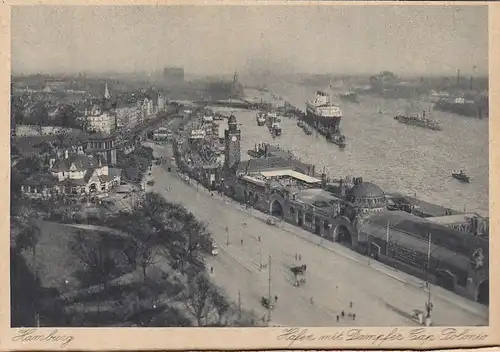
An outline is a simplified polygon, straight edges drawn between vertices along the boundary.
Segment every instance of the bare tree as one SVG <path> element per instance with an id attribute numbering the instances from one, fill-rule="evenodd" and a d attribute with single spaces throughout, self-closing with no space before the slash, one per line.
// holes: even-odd
<path id="1" fill-rule="evenodd" d="M 154 247 L 152 241 L 138 241 L 138 263 L 141 267 L 143 272 L 143 279 L 145 283 L 147 280 L 147 268 L 154 264 L 154 257 L 153 253 Z"/>
<path id="2" fill-rule="evenodd" d="M 217 312 L 218 318 L 218 324 L 221 325 L 223 324 L 222 320 L 224 316 L 225 316 L 229 309 L 229 304 L 225 297 L 219 292 L 215 289 L 212 293 L 212 298 L 211 296 L 212 303 L 216 312 Z"/>
<path id="3" fill-rule="evenodd" d="M 101 286 L 102 284 L 105 293 L 107 292 L 108 282 L 112 274 L 116 267 L 116 262 L 111 251 L 112 247 L 112 242 L 108 235 L 98 235 L 90 234 L 86 237 L 83 231 L 78 231 L 74 239 L 70 244 L 70 249 L 87 267 L 90 278 L 96 280 Z M 98 314 L 99 312 L 100 300 L 98 297 Z"/>
<path id="4" fill-rule="evenodd" d="M 199 274 L 189 281 L 188 291 L 184 302 L 187 309 L 196 319 L 198 326 L 203 326 L 203 320 L 206 320 L 214 308 L 212 299 L 214 288 L 204 274 Z"/>

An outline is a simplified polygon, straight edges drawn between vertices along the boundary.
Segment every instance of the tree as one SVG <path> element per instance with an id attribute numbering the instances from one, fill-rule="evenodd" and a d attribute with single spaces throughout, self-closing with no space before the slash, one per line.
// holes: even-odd
<path id="1" fill-rule="evenodd" d="M 75 236 L 74 240 L 70 244 L 70 249 L 76 257 L 77 257 L 87 266 L 87 273 L 92 281 L 95 280 L 95 282 L 103 286 L 104 292 L 107 294 L 108 282 L 117 265 L 112 252 L 112 242 L 110 235 L 102 234 L 97 235 L 93 234 L 86 236 L 83 231 L 78 231 Z M 100 299 L 100 295 L 97 293 L 98 301 L 98 313 L 99 315 Z"/>
<path id="2" fill-rule="evenodd" d="M 32 117 L 35 123 L 39 128 L 39 132 L 41 133 L 42 131 L 42 127 L 47 124 L 47 123 L 49 119 L 48 114 L 48 110 L 45 102 L 41 101 L 37 101 L 33 107 L 33 110 Z"/>
<path id="3" fill-rule="evenodd" d="M 16 244 L 16 248 L 19 250 L 31 250 L 33 257 L 33 268 L 35 272 L 35 276 L 37 275 L 36 270 L 36 248 L 39 241 L 40 235 L 40 229 L 37 225 L 32 222 L 28 222 L 27 226 L 22 230 L 19 233 L 15 240 Z"/>
<path id="4" fill-rule="evenodd" d="M 56 117 L 56 120 L 58 124 L 64 127 L 76 127 L 78 126 L 77 121 L 78 114 L 75 108 L 71 105 L 63 105 L 59 107 Z"/>
<path id="5" fill-rule="evenodd" d="M 147 280 L 147 268 L 155 263 L 153 254 L 154 244 L 151 234 L 147 234 L 141 239 L 136 240 L 137 250 L 137 264 L 142 268 L 143 274 L 143 279 L 145 283 Z"/>
<path id="6" fill-rule="evenodd" d="M 222 319 L 228 311 L 230 306 L 228 302 L 224 296 L 219 292 L 215 289 L 212 293 L 211 301 L 218 316 L 218 325 L 223 325 Z"/>
<path id="7" fill-rule="evenodd" d="M 187 309 L 196 319 L 198 326 L 203 326 L 203 319 L 205 322 L 214 309 L 212 300 L 214 289 L 204 273 L 200 273 L 191 279 L 188 285 L 188 291 L 185 297 L 185 305 Z"/>

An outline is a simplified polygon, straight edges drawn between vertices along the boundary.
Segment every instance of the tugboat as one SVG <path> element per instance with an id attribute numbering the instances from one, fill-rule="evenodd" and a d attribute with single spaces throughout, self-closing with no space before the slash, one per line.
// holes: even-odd
<path id="1" fill-rule="evenodd" d="M 426 113 L 424 109 L 422 116 L 418 115 L 414 115 L 400 114 L 395 116 L 394 119 L 402 123 L 419 127 L 430 129 L 436 131 L 440 131 L 441 128 L 438 122 L 430 119 L 426 118 Z"/>
<path id="2" fill-rule="evenodd" d="M 327 136 L 327 141 L 331 143 L 333 143 L 339 146 L 341 150 L 345 149 L 346 145 L 346 139 L 344 135 L 340 134 L 331 134 Z"/>
<path id="3" fill-rule="evenodd" d="M 461 169 L 459 173 L 452 173 L 452 177 L 462 182 L 469 183 L 470 183 L 470 179 L 463 171 Z"/>
<path id="4" fill-rule="evenodd" d="M 256 117 L 257 122 L 258 126 L 264 126 L 266 122 L 266 119 L 263 113 L 258 113 Z"/>

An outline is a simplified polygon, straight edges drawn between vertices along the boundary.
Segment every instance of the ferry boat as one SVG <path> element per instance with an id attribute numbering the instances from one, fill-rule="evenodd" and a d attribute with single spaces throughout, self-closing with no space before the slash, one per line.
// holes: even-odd
<path id="1" fill-rule="evenodd" d="M 323 127 L 330 133 L 334 134 L 336 133 L 340 133 L 340 122 L 342 118 L 342 112 L 339 105 L 336 105 L 332 103 L 330 95 L 321 91 L 317 91 L 315 99 L 306 102 L 306 114 L 304 117 L 305 122 L 312 126 Z"/>
<path id="2" fill-rule="evenodd" d="M 470 183 L 470 179 L 463 171 L 461 169 L 459 173 L 454 172 L 453 174 L 452 172 L 452 177 L 458 180 L 466 183 Z"/>
<path id="3" fill-rule="evenodd" d="M 339 146 L 341 150 L 345 149 L 346 145 L 346 139 L 344 135 L 340 134 L 331 134 L 327 136 L 327 141 L 331 143 L 335 144 Z"/>
<path id="4" fill-rule="evenodd" d="M 426 118 L 426 113 L 424 109 L 422 116 L 418 115 L 399 114 L 394 117 L 396 121 L 406 124 L 438 131 L 442 130 L 438 122 L 430 119 Z"/>
<path id="5" fill-rule="evenodd" d="M 264 126 L 266 122 L 266 118 L 263 113 L 258 113 L 256 118 L 258 126 Z"/>

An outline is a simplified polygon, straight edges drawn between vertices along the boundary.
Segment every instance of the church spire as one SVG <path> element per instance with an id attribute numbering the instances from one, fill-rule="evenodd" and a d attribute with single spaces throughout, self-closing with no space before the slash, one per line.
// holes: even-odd
<path id="1" fill-rule="evenodd" d="M 111 98 L 108 88 L 107 82 L 105 82 L 105 87 L 104 98 L 108 100 L 111 99 Z"/>

